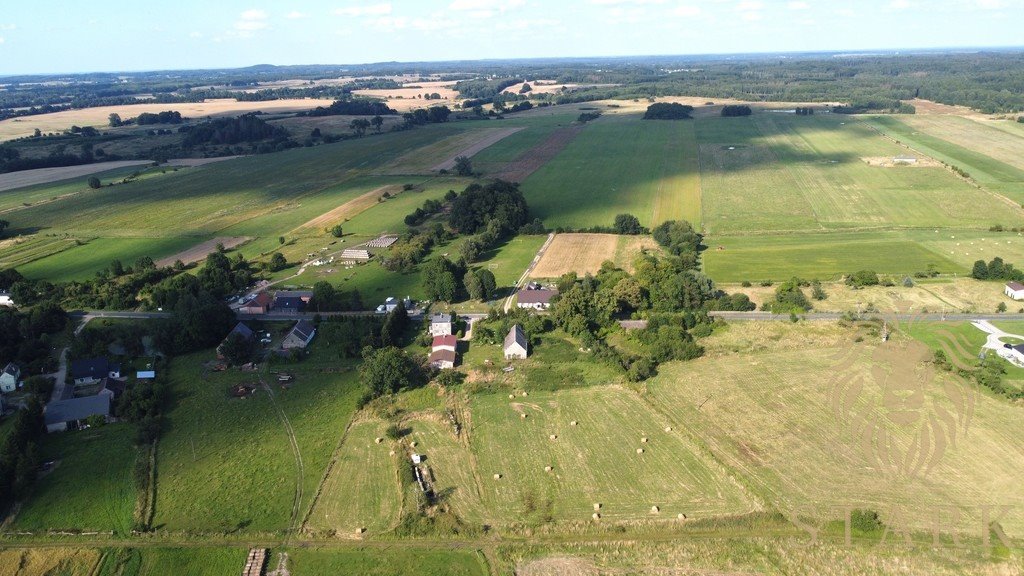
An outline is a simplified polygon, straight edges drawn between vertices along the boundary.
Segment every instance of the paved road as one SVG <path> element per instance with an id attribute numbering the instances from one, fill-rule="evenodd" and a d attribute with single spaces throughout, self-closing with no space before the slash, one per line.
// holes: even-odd
<path id="1" fill-rule="evenodd" d="M 1016 313 L 998 314 L 940 313 L 918 314 L 894 313 L 863 313 L 858 318 L 863 319 L 878 318 L 886 320 L 934 322 L 947 321 L 1001 320 L 1014 321 L 1024 320 L 1024 314 Z M 757 311 L 745 312 L 713 311 L 708 315 L 726 320 L 749 321 L 791 321 L 791 315 Z M 809 312 L 802 314 L 797 314 L 799 318 L 811 321 L 818 320 L 837 320 L 844 317 L 845 313 L 821 312 Z"/>

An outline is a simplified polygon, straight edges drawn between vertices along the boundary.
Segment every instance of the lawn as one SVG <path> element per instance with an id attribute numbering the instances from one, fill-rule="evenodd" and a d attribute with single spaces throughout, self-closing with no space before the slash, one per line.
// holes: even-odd
<path id="1" fill-rule="evenodd" d="M 699 225 L 701 209 L 701 180 L 698 171 L 694 122 L 666 122 L 644 121 L 634 115 L 604 117 L 587 125 L 573 141 L 557 156 L 524 181 L 522 189 L 533 214 L 543 220 L 547 226 L 583 228 L 597 225 L 610 226 L 618 213 L 630 213 L 638 217 L 642 225 L 652 227 L 665 220 L 686 219 Z"/>
<path id="2" fill-rule="evenodd" d="M 272 374 L 263 374 L 274 390 L 273 400 L 263 388 L 244 400 L 230 397 L 227 389 L 237 383 L 258 383 L 261 374 L 232 371 L 206 374 L 200 363 L 213 357 L 207 352 L 176 358 L 171 368 L 177 404 L 168 416 L 168 431 L 160 442 L 155 528 L 166 530 L 204 529 L 228 533 L 239 531 L 280 533 L 300 521 L 308 508 L 333 451 L 355 407 L 358 389 L 353 372 L 336 372 L 340 362 L 306 364 L 276 366 L 295 374 L 296 384 L 286 391 L 277 386 Z"/>
<path id="3" fill-rule="evenodd" d="M 520 235 L 510 238 L 496 248 L 484 252 L 474 266 L 486 268 L 493 273 L 498 287 L 508 287 L 513 286 L 526 270 L 547 238 L 543 235 Z"/>
<path id="4" fill-rule="evenodd" d="M 132 529 L 133 512 L 137 497 L 133 475 L 133 471 L 137 450 L 132 445 L 134 430 L 130 424 L 122 423 L 85 430 L 48 435 L 42 445 L 42 457 L 44 461 L 52 460 L 57 463 L 55 469 L 39 481 L 32 495 L 15 518 L 14 528 L 31 531 L 58 530 L 112 531 L 121 535 L 128 535 Z"/>
<path id="5" fill-rule="evenodd" d="M 931 524 L 936 510 L 952 506 L 963 515 L 957 520 L 944 519 L 941 526 L 976 534 L 981 506 L 997 502 L 1014 507 L 1024 503 L 1024 490 L 1016 480 L 1024 473 L 1024 462 L 1003 455 L 1024 449 L 1024 439 L 1014 432 L 1019 423 L 1018 409 L 1003 399 L 983 394 L 968 384 L 955 384 L 946 373 L 935 373 L 927 362 L 931 350 L 898 336 L 883 345 L 874 337 L 857 344 L 855 331 L 848 329 L 844 341 L 821 345 L 801 344 L 804 328 L 799 325 L 778 325 L 778 345 L 765 351 L 718 355 L 680 364 L 663 365 L 658 376 L 649 383 L 650 399 L 669 420 L 699 438 L 732 475 L 772 509 L 821 517 L 838 517 L 843 506 L 871 508 L 880 512 L 884 523 L 922 529 Z M 920 395 L 921 405 L 910 404 L 909 421 L 899 409 L 904 386 Z M 1024 533 L 1024 516 L 1000 520 L 1008 535 L 1019 537 Z M 743 333 L 758 333 L 757 325 L 744 326 Z M 913 466 L 918 461 L 926 467 L 915 472 Z M 880 450 L 882 437 L 889 452 Z"/>
<path id="6" fill-rule="evenodd" d="M 402 576 L 410 574 L 425 576 L 484 576 L 490 573 L 482 554 L 469 550 L 446 549 L 442 547 L 424 548 L 412 548 L 392 547 L 387 548 L 367 547 L 366 548 L 337 550 L 314 548 L 297 548 L 288 551 L 290 571 L 297 575 L 330 574 L 340 576 Z"/>

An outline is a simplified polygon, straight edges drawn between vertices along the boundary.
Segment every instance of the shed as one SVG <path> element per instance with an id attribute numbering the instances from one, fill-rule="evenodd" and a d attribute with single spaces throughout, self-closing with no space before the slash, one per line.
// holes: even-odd
<path id="1" fill-rule="evenodd" d="M 305 320 L 299 320 L 289 332 L 282 343 L 282 349 L 286 350 L 295 348 L 304 349 L 312 340 L 316 333 L 316 329 L 313 324 Z"/>
<path id="2" fill-rule="evenodd" d="M 510 330 L 504 340 L 503 350 L 505 359 L 525 359 L 528 355 L 528 340 L 520 325 L 516 324 Z"/>
<path id="3" fill-rule="evenodd" d="M 243 314 L 265 314 L 270 310 L 273 300 L 267 292 L 261 291 L 251 300 L 239 308 L 239 312 Z"/>
<path id="4" fill-rule="evenodd" d="M 1014 281 L 1005 283 L 1004 293 L 1013 300 L 1024 300 L 1024 284 Z"/>
<path id="5" fill-rule="evenodd" d="M 440 369 L 449 369 L 454 368 L 457 358 L 457 354 L 455 351 L 446 349 L 439 349 L 432 352 L 429 357 L 429 361 L 430 365 Z"/>

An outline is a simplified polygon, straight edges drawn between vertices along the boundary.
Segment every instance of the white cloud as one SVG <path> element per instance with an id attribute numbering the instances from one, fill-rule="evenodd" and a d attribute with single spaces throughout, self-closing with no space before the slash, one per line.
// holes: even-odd
<path id="1" fill-rule="evenodd" d="M 0 30 L 12 30 L 16 29 L 16 25 L 14 24 L 0 24 Z"/>
<path id="2" fill-rule="evenodd" d="M 759 0 L 744 0 L 738 4 L 736 10 L 739 12 L 743 12 L 760 10 L 764 7 L 763 3 Z"/>
<path id="3" fill-rule="evenodd" d="M 194 31 L 189 34 L 189 36 L 192 38 L 200 38 L 203 36 L 200 32 L 196 31 Z"/>
<path id="4" fill-rule="evenodd" d="M 257 9 L 251 9 L 242 12 L 234 25 L 234 29 L 246 35 L 251 35 L 252 32 L 265 29 L 269 26 L 267 21 L 268 16 L 265 11 Z"/>
<path id="5" fill-rule="evenodd" d="M 483 19 L 490 18 L 521 7 L 525 4 L 525 0 L 509 0 L 505 1 L 497 0 L 454 0 L 449 6 L 449 10 L 453 11 L 466 13 L 469 17 L 477 19 Z"/>
<path id="6" fill-rule="evenodd" d="M 845 18 L 850 18 L 855 17 L 856 13 L 853 9 L 849 8 L 840 8 L 834 12 L 839 16 Z"/>
<path id="7" fill-rule="evenodd" d="M 910 9 L 916 6 L 916 2 L 909 0 L 891 0 L 887 7 L 887 10 L 892 11 L 901 11 L 905 10 Z"/>
<path id="8" fill-rule="evenodd" d="M 285 16 L 288 19 L 300 19 L 308 17 L 308 14 L 301 12 L 296 10 L 289 13 Z"/>
<path id="9" fill-rule="evenodd" d="M 0 44 L 6 43 L 5 42 L 5 41 L 4 37 L 0 36 Z"/>
<path id="10" fill-rule="evenodd" d="M 752 22 L 761 20 L 762 16 L 760 12 L 754 11 L 745 12 L 741 13 L 740 17 L 745 21 Z"/>
<path id="11" fill-rule="evenodd" d="M 503 21 L 497 24 L 495 28 L 499 30 L 508 31 L 516 31 L 535 30 L 539 28 L 551 27 L 561 25 L 560 21 L 552 19 L 518 19 L 510 21 Z"/>
<path id="12" fill-rule="evenodd" d="M 810 8 L 810 6 L 807 2 L 796 0 L 798 1 L 790 1 L 787 5 L 788 9 L 793 10 L 805 10 Z"/>
<path id="13" fill-rule="evenodd" d="M 637 5 L 664 4 L 666 0 L 591 0 L 591 4 L 602 5 L 628 5 L 626 4 Z"/>
<path id="14" fill-rule="evenodd" d="M 392 14 L 392 6 L 390 2 L 385 3 L 355 6 L 351 6 L 335 9 L 334 14 L 341 16 L 355 17 L 368 16 L 386 16 Z"/>
<path id="15" fill-rule="evenodd" d="M 673 15 L 681 17 L 694 17 L 700 15 L 702 11 L 699 6 L 691 5 L 680 5 L 673 10 Z"/>

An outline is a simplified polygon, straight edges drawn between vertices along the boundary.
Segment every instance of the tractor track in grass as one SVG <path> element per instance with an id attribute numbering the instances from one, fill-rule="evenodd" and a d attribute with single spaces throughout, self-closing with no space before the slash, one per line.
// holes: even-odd
<path id="1" fill-rule="evenodd" d="M 296 531 L 300 510 L 303 492 L 304 474 L 304 466 L 294 430 L 288 417 L 284 410 L 277 401 L 272 389 L 267 383 L 262 373 L 259 378 L 261 384 L 267 393 L 284 426 L 296 463 L 296 484 L 289 524 L 285 539 L 285 544 Z"/>

